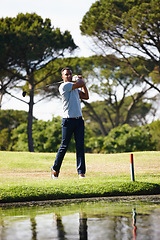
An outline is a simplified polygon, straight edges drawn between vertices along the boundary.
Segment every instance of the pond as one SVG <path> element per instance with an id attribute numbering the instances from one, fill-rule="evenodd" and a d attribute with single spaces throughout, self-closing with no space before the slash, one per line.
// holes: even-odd
<path id="1" fill-rule="evenodd" d="M 6 206 L 2 205 L 0 208 L 1 215 L 0 222 L 0 240 L 47 240 L 51 239 L 58 240 L 78 240 L 76 239 L 85 240 L 99 240 L 97 239 L 106 240 L 124 240 L 135 239 L 156 240 L 160 239 L 160 200 L 152 201 L 142 201 L 138 199 L 127 198 L 125 199 L 105 198 L 103 199 L 89 199 L 70 201 L 66 201 L 40 202 L 37 206 L 34 202 L 21 206 L 17 205 L 13 206 Z"/>

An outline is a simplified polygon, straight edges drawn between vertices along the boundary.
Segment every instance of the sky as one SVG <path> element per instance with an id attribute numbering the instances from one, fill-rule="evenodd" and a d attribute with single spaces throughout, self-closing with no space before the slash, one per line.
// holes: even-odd
<path id="1" fill-rule="evenodd" d="M 94 54 L 91 50 L 91 42 L 86 36 L 81 36 L 79 27 L 83 17 L 85 14 L 96 0 L 82 0 L 78 1 L 72 0 L 44 0 L 46 1 L 38 0 L 3 0 L 3 4 L 1 1 L 0 14 L 0 18 L 4 17 L 16 17 L 18 13 L 35 13 L 42 17 L 43 19 L 48 18 L 51 20 L 52 26 L 57 27 L 63 32 L 67 30 L 70 32 L 73 38 L 76 45 L 79 46 L 79 49 L 76 56 L 82 56 L 86 57 L 90 56 Z M 44 101 L 34 105 L 33 115 L 37 118 L 47 121 L 52 119 L 52 115 L 57 116 L 62 116 L 62 105 L 60 100 L 54 100 L 48 101 Z M 10 97 L 4 97 L 2 104 L 2 109 L 12 109 L 23 110 L 28 111 L 28 105 Z M 22 98 L 22 94 L 19 93 L 15 96 Z M 27 98 L 24 100 L 28 100 Z"/>

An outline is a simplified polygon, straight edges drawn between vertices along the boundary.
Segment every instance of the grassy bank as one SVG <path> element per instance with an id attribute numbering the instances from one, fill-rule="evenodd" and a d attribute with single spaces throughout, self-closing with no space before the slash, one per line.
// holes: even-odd
<path id="1" fill-rule="evenodd" d="M 50 176 L 50 167 L 52 164 L 56 154 L 54 153 L 36 153 L 14 152 L 0 152 L 0 202 L 34 201 L 43 200 L 63 199 L 108 196 L 138 195 L 143 194 L 160 194 L 160 152 L 138 152 L 133 154 L 134 158 L 135 182 L 131 182 L 130 169 L 130 153 L 112 154 L 86 154 L 86 161 L 87 169 L 86 178 L 79 180 L 77 176 L 75 154 L 71 153 L 67 153 L 63 162 L 59 180 L 52 180 Z"/>

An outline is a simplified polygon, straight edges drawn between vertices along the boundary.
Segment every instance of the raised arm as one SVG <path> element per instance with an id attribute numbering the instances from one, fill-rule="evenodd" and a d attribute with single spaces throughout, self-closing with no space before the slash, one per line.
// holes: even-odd
<path id="1" fill-rule="evenodd" d="M 80 99 L 83 99 L 88 100 L 89 99 L 89 95 L 88 90 L 86 86 L 84 81 L 83 80 L 81 76 L 78 76 L 78 81 L 74 83 L 73 84 L 72 89 L 81 88 L 81 92 L 80 90 L 79 95 Z"/>
<path id="2" fill-rule="evenodd" d="M 88 100 L 89 99 L 89 95 L 88 90 L 85 84 L 82 88 L 82 89 L 79 93 L 80 99 L 83 99 Z"/>

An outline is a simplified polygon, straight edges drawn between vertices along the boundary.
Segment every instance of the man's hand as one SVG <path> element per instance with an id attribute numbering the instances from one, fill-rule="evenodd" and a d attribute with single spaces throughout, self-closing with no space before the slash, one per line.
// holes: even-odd
<path id="1" fill-rule="evenodd" d="M 83 79 L 82 75 L 78 75 L 78 79 Z"/>
<path id="2" fill-rule="evenodd" d="M 81 88 L 81 92 L 80 90 L 79 95 L 80 99 L 83 99 L 88 100 L 89 98 L 89 94 L 87 89 L 85 85 L 85 83 L 83 79 L 82 75 L 78 75 L 77 80 L 77 82 L 73 83 L 72 89 Z"/>
<path id="3" fill-rule="evenodd" d="M 80 75 L 79 74 L 77 82 L 74 82 L 72 88 L 72 89 L 81 88 L 85 86 L 85 82 L 83 80 L 82 76 Z"/>

